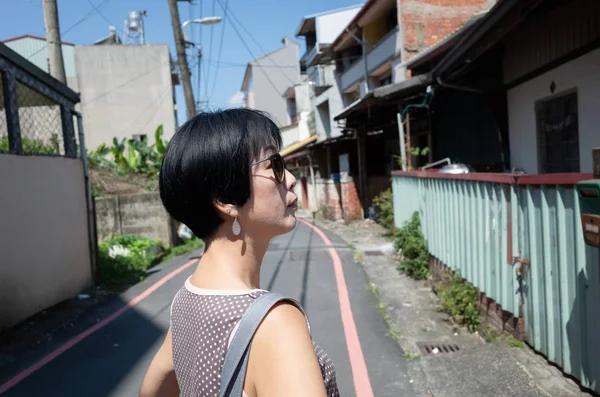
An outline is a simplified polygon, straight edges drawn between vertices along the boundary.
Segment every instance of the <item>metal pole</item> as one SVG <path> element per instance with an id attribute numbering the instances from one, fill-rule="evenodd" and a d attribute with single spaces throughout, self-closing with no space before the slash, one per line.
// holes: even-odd
<path id="1" fill-rule="evenodd" d="M 200 100 L 201 94 L 201 69 L 202 53 L 202 49 L 200 48 L 198 49 L 198 53 L 197 78 L 197 93 L 198 97 L 197 102 L 197 110 L 198 112 L 200 106 L 199 106 L 201 102 Z"/>
<path id="2" fill-rule="evenodd" d="M 310 173 L 312 181 L 313 189 L 315 193 L 316 209 L 318 211 L 320 205 L 318 191 L 316 186 L 316 182 L 314 174 L 312 159 L 310 154 L 308 155 L 309 167 Z"/>
<path id="3" fill-rule="evenodd" d="M 177 52 L 177 56 L 180 69 L 182 84 L 183 85 L 186 108 L 187 119 L 190 120 L 196 114 L 195 107 L 194 97 L 191 84 L 191 78 L 186 56 L 184 39 L 182 31 L 179 13 L 177 4 L 177 0 L 168 0 Z"/>
<path id="4" fill-rule="evenodd" d="M 82 116 L 80 112 L 74 111 L 73 113 L 77 118 L 79 144 L 80 154 L 83 165 L 85 186 L 86 188 L 86 197 L 88 213 L 88 241 L 90 253 L 91 270 L 93 279 L 96 284 L 99 280 L 97 270 L 97 234 L 95 213 L 94 204 L 87 160 L 87 156 L 83 130 Z"/>
<path id="5" fill-rule="evenodd" d="M 402 117 L 400 112 L 398 112 L 397 115 L 398 128 L 399 132 L 400 147 L 400 151 L 402 164 L 401 166 L 403 171 L 406 171 L 407 167 L 406 158 L 406 154 L 405 135 L 404 128 L 402 120 Z"/>
<path id="6" fill-rule="evenodd" d="M 365 86 L 366 92 L 364 93 L 369 93 L 370 91 L 370 84 L 368 71 L 367 56 L 366 47 L 366 43 L 363 39 L 361 42 L 362 46 L 363 60 L 364 68 L 364 72 Z"/>
<path id="7" fill-rule="evenodd" d="M 57 0 L 43 0 L 43 4 L 45 25 L 49 64 L 50 74 L 55 78 L 64 84 L 66 84 L 66 77 L 63 58 L 57 5 Z"/>

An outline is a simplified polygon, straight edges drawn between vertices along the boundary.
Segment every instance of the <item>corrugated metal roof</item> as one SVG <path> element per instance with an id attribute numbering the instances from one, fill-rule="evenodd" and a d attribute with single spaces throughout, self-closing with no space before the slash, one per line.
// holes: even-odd
<path id="1" fill-rule="evenodd" d="M 27 35 L 4 40 L 5 45 L 47 73 L 49 72 L 47 43 L 45 39 L 34 36 Z M 67 77 L 75 77 L 76 75 L 74 59 L 74 46 L 71 44 L 62 43 L 63 60 L 65 69 L 65 73 Z"/>

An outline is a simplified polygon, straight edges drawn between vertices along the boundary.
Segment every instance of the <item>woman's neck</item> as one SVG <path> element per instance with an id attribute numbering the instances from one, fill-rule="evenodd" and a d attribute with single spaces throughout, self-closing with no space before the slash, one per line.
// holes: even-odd
<path id="1" fill-rule="evenodd" d="M 247 236 L 233 240 L 224 236 L 218 236 L 210 241 L 207 245 L 205 251 L 191 280 L 192 284 L 198 288 L 228 290 L 257 289 L 260 285 L 260 267 L 269 243 L 258 243 Z"/>

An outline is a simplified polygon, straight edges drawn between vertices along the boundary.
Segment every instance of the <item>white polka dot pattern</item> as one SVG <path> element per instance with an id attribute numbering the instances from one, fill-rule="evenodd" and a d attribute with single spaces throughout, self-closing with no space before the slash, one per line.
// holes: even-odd
<path id="1" fill-rule="evenodd" d="M 220 295 L 212 294 L 200 294 L 189 291 L 185 286 L 177 294 L 174 299 L 171 312 L 171 321 L 173 356 L 175 371 L 182 397 L 208 397 L 218 396 L 220 387 L 220 378 L 229 339 L 231 333 L 253 300 L 266 292 L 258 290 L 247 293 Z M 328 396 L 333 397 L 339 396 L 333 363 L 324 351 L 314 344 Z"/>

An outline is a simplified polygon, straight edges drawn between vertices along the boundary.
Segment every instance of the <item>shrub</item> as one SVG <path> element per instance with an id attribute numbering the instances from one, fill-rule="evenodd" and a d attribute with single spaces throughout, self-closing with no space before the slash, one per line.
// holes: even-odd
<path id="1" fill-rule="evenodd" d="M 455 321 L 468 326 L 469 330 L 474 331 L 478 328 L 481 322 L 477 303 L 478 301 L 478 290 L 471 284 L 463 280 L 459 273 L 455 273 L 449 284 L 441 289 L 440 295 L 443 309 L 455 319 Z"/>
<path id="2" fill-rule="evenodd" d="M 401 250 L 401 259 L 398 268 L 409 276 L 418 280 L 427 278 L 429 272 L 428 268 L 429 256 L 426 243 L 420 228 L 419 214 L 416 211 L 412 216 L 401 228 L 396 230 L 395 237 L 395 244 L 396 250 Z"/>
<path id="3" fill-rule="evenodd" d="M 145 278 L 147 269 L 157 262 L 158 252 L 151 252 L 151 247 L 160 247 L 160 242 L 142 237 L 127 235 L 114 237 L 108 241 L 100 243 L 98 247 L 99 261 L 98 263 L 101 282 L 110 289 L 118 289 L 123 286 L 137 283 Z"/>
<path id="4" fill-rule="evenodd" d="M 394 212 L 393 208 L 392 191 L 390 187 L 388 189 L 380 193 L 373 199 L 373 203 L 379 212 L 378 217 L 378 222 L 388 230 L 394 230 Z"/>

